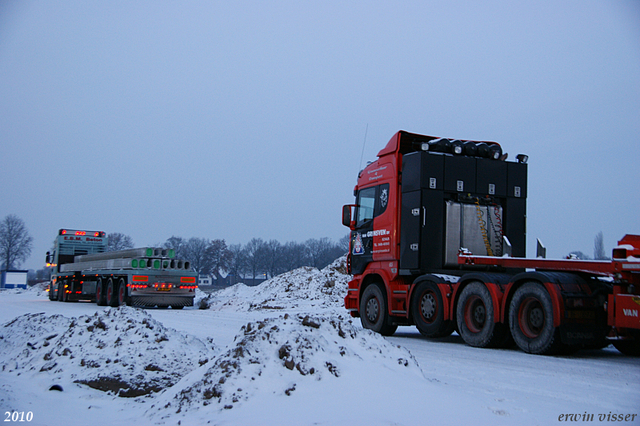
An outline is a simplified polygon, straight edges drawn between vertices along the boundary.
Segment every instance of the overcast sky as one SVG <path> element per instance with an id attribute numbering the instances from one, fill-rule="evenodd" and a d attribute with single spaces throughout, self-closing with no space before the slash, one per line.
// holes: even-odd
<path id="1" fill-rule="evenodd" d="M 518 153 L 529 154 L 528 255 L 535 256 L 535 238 L 543 240 L 551 257 L 561 257 L 576 249 L 593 256 L 593 237 L 602 230 L 607 253 L 625 233 L 640 233 L 640 2 L 635 0 L 569 1 L 189 1 L 84 1 L 45 2 L 0 0 L 0 219 L 12 213 L 22 218 L 34 239 L 32 256 L 21 267 L 39 269 L 59 227 L 127 233 L 138 247 L 161 243 L 171 236 L 217 238 L 242 245 L 254 237 L 300 242 L 325 236 L 337 240 L 348 232 L 341 224 L 340 206 L 351 202 L 366 134 L 364 161 L 372 160 L 397 130 L 444 137 L 498 141 L 513 160 Z"/>

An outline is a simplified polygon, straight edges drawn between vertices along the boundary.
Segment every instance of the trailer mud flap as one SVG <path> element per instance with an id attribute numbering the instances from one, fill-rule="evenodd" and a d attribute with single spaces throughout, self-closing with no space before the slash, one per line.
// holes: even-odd
<path id="1" fill-rule="evenodd" d="M 609 295 L 609 323 L 617 328 L 623 328 L 640 329 L 640 297 L 635 295 L 617 294 L 619 295 Z"/>

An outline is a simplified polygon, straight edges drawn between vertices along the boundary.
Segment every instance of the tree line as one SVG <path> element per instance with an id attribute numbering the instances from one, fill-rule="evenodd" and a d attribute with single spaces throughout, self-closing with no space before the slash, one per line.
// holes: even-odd
<path id="1" fill-rule="evenodd" d="M 254 238 L 244 245 L 238 244 L 227 245 L 225 239 L 212 239 L 192 237 L 188 239 L 178 236 L 172 236 L 161 245 L 164 248 L 175 250 L 175 257 L 189 261 L 193 269 L 200 275 L 210 275 L 216 279 L 218 283 L 225 282 L 232 284 L 248 279 L 252 280 L 270 278 L 291 270 L 304 266 L 310 266 L 321 269 L 348 251 L 349 238 L 348 235 L 336 242 L 328 238 L 308 239 L 304 243 L 294 242 L 281 243 L 274 239 L 266 241 L 260 238 Z M 120 233 L 110 233 L 108 237 L 109 251 L 133 248 L 134 244 L 130 237 Z"/>

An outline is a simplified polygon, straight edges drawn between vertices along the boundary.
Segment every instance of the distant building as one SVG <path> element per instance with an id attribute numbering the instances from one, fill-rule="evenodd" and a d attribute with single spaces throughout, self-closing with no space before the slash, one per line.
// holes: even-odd
<path id="1" fill-rule="evenodd" d="M 0 279 L 0 289 L 9 289 L 18 288 L 27 289 L 27 280 L 28 270 L 6 270 L 1 272 Z"/>
<path id="2" fill-rule="evenodd" d="M 198 286 L 211 286 L 213 281 L 211 276 L 209 275 L 199 275 L 198 278 Z"/>

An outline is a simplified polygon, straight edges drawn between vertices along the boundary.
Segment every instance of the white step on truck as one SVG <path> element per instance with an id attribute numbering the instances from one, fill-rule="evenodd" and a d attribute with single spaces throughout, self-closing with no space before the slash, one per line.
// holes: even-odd
<path id="1" fill-rule="evenodd" d="M 107 238 L 106 232 L 64 229 L 60 229 L 54 243 L 53 253 L 47 252 L 46 259 L 47 265 L 52 268 L 51 280 L 49 286 L 49 299 L 53 301 L 71 302 L 82 300 L 95 301 L 98 305 L 116 307 L 121 305 L 170 307 L 177 309 L 193 305 L 197 283 L 197 273 L 193 271 L 188 261 L 175 259 L 175 250 L 149 247 L 107 252 Z"/>

